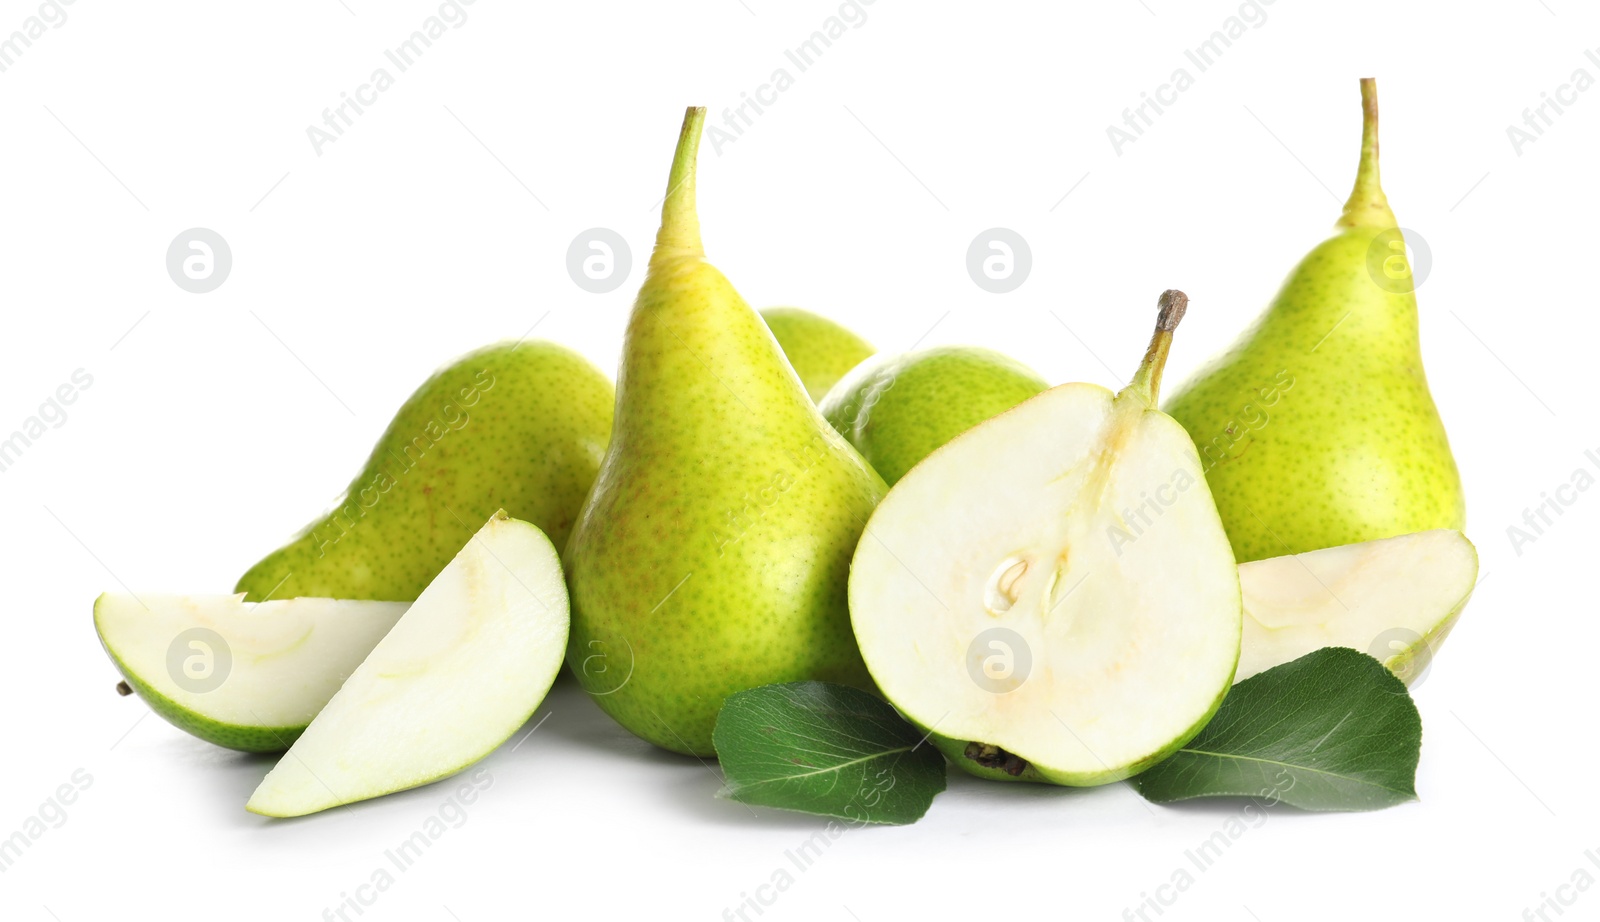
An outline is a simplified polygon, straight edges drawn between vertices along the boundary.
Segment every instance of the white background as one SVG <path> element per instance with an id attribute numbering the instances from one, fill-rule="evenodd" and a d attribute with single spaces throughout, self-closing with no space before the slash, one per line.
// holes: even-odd
<path id="1" fill-rule="evenodd" d="M 190 738 L 111 690 L 117 677 L 91 630 L 90 601 L 104 589 L 227 591 L 242 570 L 324 509 L 359 466 L 396 407 L 431 370 L 466 350 L 535 329 L 613 369 L 685 104 L 731 107 L 787 65 L 796 81 L 734 144 L 703 148 L 699 195 L 708 254 L 755 306 L 796 303 L 843 320 L 884 349 L 972 342 L 1006 350 L 1056 380 L 1120 384 L 1141 357 L 1160 290 L 1180 286 L 1194 299 L 1168 368 L 1173 385 L 1244 328 L 1298 258 L 1329 231 L 1354 174 L 1359 130 L 1358 75 L 1381 78 L 1384 184 L 1401 222 L 1430 244 L 1434 266 L 1419 291 L 1426 368 L 1462 470 L 1485 580 L 1416 697 L 1426 726 L 1418 802 L 1370 815 L 1269 814 L 1160 916 L 1167 920 L 1297 920 L 1370 916 L 1514 920 L 1570 879 L 1600 840 L 1594 785 L 1594 564 L 1600 492 L 1584 493 L 1539 540 L 1514 551 L 1506 530 L 1600 451 L 1593 401 L 1597 91 L 1586 92 L 1519 156 L 1505 129 L 1568 79 L 1600 41 L 1600 15 L 1574 0 L 1454 4 L 1278 2 L 1204 74 L 1183 58 L 1239 8 L 1233 1 L 961 4 L 880 0 L 803 75 L 783 58 L 838 8 L 833 0 L 541 5 L 482 0 L 319 157 L 305 134 L 438 7 L 431 2 L 135 5 L 81 0 L 0 77 L 0 282 L 4 321 L 0 431 L 11 432 L 80 367 L 94 377 L 67 416 L 0 476 L 8 633 L 0 648 L 8 724 L 0 770 L 0 837 L 10 834 L 80 767 L 94 783 L 0 879 L 6 920 L 141 918 L 316 919 L 363 883 L 449 796 L 441 785 L 298 821 L 270 822 L 241 808 L 271 760 L 227 752 Z M 718 919 L 788 866 L 796 882 L 757 918 L 878 922 L 912 916 L 1117 919 L 1156 890 L 1239 806 L 1148 807 L 1123 784 L 1085 791 L 985 784 L 957 775 L 918 825 L 850 831 L 803 873 L 786 859 L 823 821 L 716 801 L 716 769 L 647 748 L 564 684 L 538 714 L 549 719 L 517 750 L 487 760 L 493 787 L 360 918 L 480 921 L 519 916 Z M 615 228 L 633 247 L 635 278 L 605 296 L 582 292 L 565 273 L 568 242 L 592 226 Z M 1032 244 L 1033 274 L 1009 295 L 980 292 L 964 270 L 968 242 L 991 226 L 1014 228 Z M 232 276 L 212 294 L 182 292 L 165 273 L 164 252 L 178 231 L 214 228 L 232 245 Z M 1105 128 L 1183 65 L 1196 83 L 1119 157 Z M 19 27 L 37 3 L 4 0 L 0 34 Z M 1600 915 L 1600 888 L 1578 895 L 1568 918 Z"/>

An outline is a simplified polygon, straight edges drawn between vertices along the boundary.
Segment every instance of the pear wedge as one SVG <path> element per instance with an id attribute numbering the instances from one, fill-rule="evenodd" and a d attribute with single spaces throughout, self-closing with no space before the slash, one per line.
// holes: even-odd
<path id="1" fill-rule="evenodd" d="M 489 520 L 423 591 L 407 612 L 359 666 L 257 788 L 246 806 L 249 811 L 278 818 L 302 815 L 426 784 L 460 772 L 489 754 L 521 727 L 542 702 L 560 668 L 569 626 L 568 604 L 557 553 L 543 533 L 528 523 L 508 518 L 502 510 Z"/>
<path id="2" fill-rule="evenodd" d="M 249 603 L 243 595 L 190 595 L 105 593 L 94 602 L 94 622 L 101 642 L 130 687 L 159 715 L 181 729 L 216 745 L 248 752 L 279 752 L 289 747 L 353 671 L 407 610 L 409 603 L 308 598 Z"/>
<path id="3" fill-rule="evenodd" d="M 1424 670 L 1455 623 L 1475 587 L 1479 563 L 1475 549 L 1461 532 L 1439 529 L 1240 564 L 1239 573 L 1245 613 L 1242 647 L 1236 682 L 1326 646 L 1350 647 L 1376 657 L 1409 685 Z"/>

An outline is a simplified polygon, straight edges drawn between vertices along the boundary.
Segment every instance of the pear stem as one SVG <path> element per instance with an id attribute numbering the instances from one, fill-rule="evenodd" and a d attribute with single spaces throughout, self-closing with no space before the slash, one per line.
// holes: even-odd
<path id="1" fill-rule="evenodd" d="M 1139 395 L 1148 407 L 1155 407 L 1158 399 L 1160 382 L 1175 330 L 1186 312 L 1188 298 L 1182 291 L 1170 289 L 1163 292 L 1158 301 L 1158 317 L 1156 327 L 1145 355 L 1132 381 L 1127 389 Z"/>
<path id="2" fill-rule="evenodd" d="M 1375 78 L 1361 78 L 1360 83 L 1363 111 L 1362 145 L 1356 180 L 1351 194 L 1344 206 L 1343 213 L 1336 226 L 1353 228 L 1366 227 L 1391 228 L 1397 224 L 1381 187 L 1379 169 L 1379 114 Z"/>
<path id="3" fill-rule="evenodd" d="M 689 107 L 686 111 L 669 178 L 668 190 L 663 201 L 662 219 L 651 260 L 652 264 L 671 258 L 703 256 L 703 251 L 696 205 L 696 181 L 697 155 L 706 113 L 705 107 Z"/>

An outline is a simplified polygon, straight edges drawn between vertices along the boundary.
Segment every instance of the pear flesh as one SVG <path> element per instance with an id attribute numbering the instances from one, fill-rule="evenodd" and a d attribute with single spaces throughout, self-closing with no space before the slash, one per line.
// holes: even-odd
<path id="1" fill-rule="evenodd" d="M 1236 566 L 1191 440 L 1175 421 L 1151 407 L 1154 391 L 1131 387 L 1117 395 L 1091 384 L 1068 384 L 1046 391 L 960 435 L 928 457 L 895 485 L 874 513 L 853 562 L 850 591 L 853 622 L 863 655 L 883 694 L 967 771 L 1071 785 L 1094 785 L 1128 777 L 1178 748 L 1208 721 L 1231 684 L 1240 642 L 1241 602 Z"/>
<path id="2" fill-rule="evenodd" d="M 1459 531 L 1439 529 L 1240 564 L 1239 573 L 1245 613 L 1242 647 L 1236 682 L 1326 646 L 1344 646 L 1372 654 L 1409 684 L 1421 673 L 1453 625 L 1475 587 L 1479 559 L 1473 546 Z"/>
<path id="3" fill-rule="evenodd" d="M 298 816 L 422 785 L 455 774 L 488 755 L 525 723 L 543 700 L 560 668 L 569 626 L 568 602 L 556 551 L 542 531 L 499 512 L 478 531 L 359 666 L 255 791 L 246 806 L 251 812 L 278 817 Z"/>
<path id="4" fill-rule="evenodd" d="M 193 595 L 105 593 L 94 602 L 94 620 L 101 642 L 130 686 L 163 718 L 203 740 L 240 751 L 277 752 L 288 748 L 367 655 L 408 609 L 408 603 L 305 598 L 248 604 L 242 595 Z"/>

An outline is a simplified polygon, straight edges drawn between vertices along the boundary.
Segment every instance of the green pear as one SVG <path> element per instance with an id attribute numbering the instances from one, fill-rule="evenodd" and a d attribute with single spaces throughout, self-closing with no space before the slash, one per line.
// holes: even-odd
<path id="1" fill-rule="evenodd" d="M 948 345 L 896 356 L 882 356 L 862 363 L 837 384 L 818 405 L 827 419 L 866 459 L 891 486 L 921 460 L 959 434 L 1047 389 L 1049 384 L 1032 369 L 991 349 Z"/>
<path id="2" fill-rule="evenodd" d="M 870 511 L 886 490 L 882 480 L 821 416 L 762 319 L 704 257 L 695 203 L 695 163 L 706 110 L 692 107 L 686 115 L 669 181 L 660 231 L 627 328 L 618 385 L 614 436 L 564 554 L 574 612 L 567 662 L 600 707 L 632 732 L 664 749 L 711 756 L 714 719 L 728 694 L 766 684 L 813 679 L 871 687 L 850 631 L 847 592 L 850 559 Z"/>
<path id="3" fill-rule="evenodd" d="M 775 307 L 761 311 L 761 316 L 779 343 L 786 357 L 801 379 L 811 399 L 818 402 L 841 377 L 876 351 L 870 344 L 846 328 L 817 314 L 794 307 Z"/>
<path id="4" fill-rule="evenodd" d="M 335 508 L 246 572 L 235 587 L 253 601 L 304 596 L 413 601 L 497 508 L 539 527 L 559 548 L 567 538 L 608 444 L 614 391 L 606 376 L 576 352 L 546 341 L 497 344 L 469 354 L 434 374 L 404 404 Z"/>
<path id="5" fill-rule="evenodd" d="M 1292 271 L 1274 300 L 1242 338 L 1171 397 L 1164 408 L 1189 431 L 1207 464 L 1207 477 L 1238 559 L 1248 561 L 1439 528 L 1460 529 L 1465 522 L 1464 500 L 1457 468 L 1424 374 L 1419 347 L 1418 309 L 1401 233 L 1379 182 L 1377 101 L 1374 80 L 1361 81 L 1364 114 L 1363 143 L 1355 185 L 1333 236 L 1318 246 Z"/>
<path id="6" fill-rule="evenodd" d="M 1187 299 L 1170 290 L 1162 295 L 1155 334 L 1132 383 L 1116 394 L 1095 384 L 1061 384 L 975 426 L 938 449 L 896 484 L 876 509 L 854 557 L 850 580 L 851 613 L 863 656 L 882 694 L 961 769 L 981 777 L 1085 786 L 1125 779 L 1176 750 L 1206 724 L 1227 694 L 1239 655 L 1242 620 L 1239 573 L 1191 439 L 1175 421 L 1154 408 L 1163 366 Z"/>

